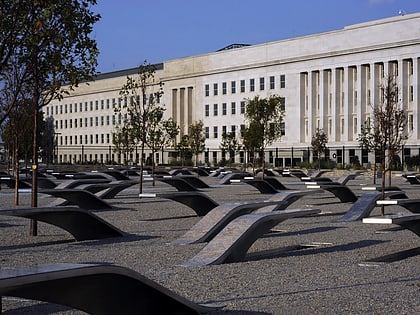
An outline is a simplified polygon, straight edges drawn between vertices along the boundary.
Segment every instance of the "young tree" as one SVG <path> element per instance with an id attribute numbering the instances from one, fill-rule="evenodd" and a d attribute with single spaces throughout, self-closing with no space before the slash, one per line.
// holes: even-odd
<path id="1" fill-rule="evenodd" d="M 361 132 L 358 136 L 357 141 L 359 142 L 359 146 L 363 149 L 367 150 L 369 152 L 375 152 L 374 170 L 373 183 L 376 184 L 376 174 L 377 170 L 376 161 L 376 152 L 382 152 L 381 145 L 379 130 L 378 128 L 374 128 L 371 125 L 370 118 L 363 123 L 361 127 Z"/>
<path id="2" fill-rule="evenodd" d="M 128 168 L 128 155 L 134 151 L 135 147 L 135 143 L 133 135 L 133 132 L 130 127 L 127 123 L 123 123 L 115 127 L 115 132 L 112 133 L 112 137 L 113 149 L 117 154 L 124 156 L 124 161 L 126 165 L 126 168 Z"/>
<path id="3" fill-rule="evenodd" d="M 236 151 L 240 150 L 240 145 L 238 140 L 236 138 L 235 134 L 232 132 L 228 133 L 223 133 L 222 136 L 222 141 L 220 145 L 220 148 L 224 154 L 229 151 L 229 164 L 228 162 L 229 167 L 230 167 Z"/>
<path id="4" fill-rule="evenodd" d="M 162 118 L 166 109 L 160 106 L 156 106 L 155 108 L 151 110 L 150 115 L 151 127 L 147 135 L 146 141 L 148 146 L 151 150 L 152 162 L 152 169 L 153 187 L 155 184 L 155 180 L 154 176 L 155 168 L 154 156 L 157 151 L 164 148 L 168 145 L 172 144 L 179 132 L 179 128 L 175 122 L 171 118 L 166 120 Z"/>
<path id="5" fill-rule="evenodd" d="M 205 148 L 205 141 L 204 124 L 201 120 L 189 126 L 188 138 L 189 142 L 189 146 L 193 155 L 195 156 L 195 166 L 198 166 L 198 155 L 203 152 L 204 152 Z"/>
<path id="6" fill-rule="evenodd" d="M 317 128 L 315 133 L 312 138 L 311 142 L 311 146 L 314 158 L 315 157 L 317 157 L 318 161 L 318 167 L 320 170 L 321 166 L 321 157 L 323 153 L 325 158 L 325 153 L 327 149 L 326 145 L 328 142 L 328 137 L 326 133 L 321 129 Z"/>
<path id="7" fill-rule="evenodd" d="M 71 89 L 83 81 L 92 80 L 96 72 L 98 50 L 96 46 L 96 41 L 90 38 L 94 23 L 101 17 L 90 10 L 90 6 L 96 4 L 96 0 L 77 0 L 73 1 L 61 0 L 46 0 L 44 1 L 19 1 L 22 5 L 19 12 L 24 18 L 25 27 L 22 31 L 19 27 L 15 34 L 18 45 L 12 45 L 13 49 L 10 53 L 9 62 L 2 70 L 1 75 L 7 70 L 12 69 L 9 65 L 11 60 L 18 66 L 25 75 L 21 77 L 29 88 L 31 102 L 29 105 L 33 112 L 34 119 L 32 165 L 32 191 L 31 206 L 37 207 L 37 192 L 38 146 L 39 127 L 38 112 L 53 99 L 61 99 Z M 2 12 L 7 12 L 16 1 L 2 2 Z M 31 235 L 36 235 L 36 221 L 32 221 L 31 228 Z M 0 124 L 7 117 L 3 115 L 0 119 Z M 14 103 L 9 103 L 8 108 L 12 107 Z M 2 28 L 0 33 L 7 30 Z M 6 25 L 10 25 L 9 21 Z"/>
<path id="8" fill-rule="evenodd" d="M 245 118 L 248 122 L 248 127 L 246 127 L 242 134 L 244 145 L 248 148 L 259 152 L 262 162 L 262 175 L 264 178 L 265 162 L 265 148 L 276 140 L 280 139 L 283 131 L 284 103 L 284 98 L 277 95 L 272 95 L 267 98 L 261 98 L 257 96 L 252 99 L 248 99 L 247 101 L 245 113 Z"/>
<path id="9" fill-rule="evenodd" d="M 406 128 L 407 122 L 406 112 L 401 106 L 399 102 L 399 91 L 395 75 L 387 75 L 384 80 L 384 83 L 380 86 L 381 94 L 381 100 L 379 104 L 374 104 L 373 115 L 373 126 L 374 139 L 377 148 L 380 148 L 382 177 L 381 185 L 382 191 L 382 198 L 384 198 L 384 194 L 386 183 L 386 175 L 388 171 L 388 182 L 391 186 L 391 172 L 395 157 L 400 151 L 407 138 Z M 384 207 L 382 207 L 382 215 L 384 215 Z"/>
<path id="10" fill-rule="evenodd" d="M 175 149 L 179 152 L 179 155 L 181 160 L 181 164 L 183 167 L 186 160 L 190 160 L 192 157 L 192 153 L 190 145 L 190 140 L 189 135 L 184 135 L 181 137 L 181 141 L 175 145 Z"/>
<path id="11" fill-rule="evenodd" d="M 137 77 L 127 77 L 126 82 L 122 87 L 120 91 L 121 100 L 114 110 L 117 112 L 127 114 L 129 124 L 130 124 L 136 142 L 140 144 L 140 177 L 139 190 L 141 195 L 143 189 L 143 175 L 145 150 L 155 123 L 155 114 L 159 105 L 161 97 L 163 93 L 162 88 L 163 82 L 155 82 L 155 74 L 156 70 L 155 66 L 145 62 L 139 68 Z"/>

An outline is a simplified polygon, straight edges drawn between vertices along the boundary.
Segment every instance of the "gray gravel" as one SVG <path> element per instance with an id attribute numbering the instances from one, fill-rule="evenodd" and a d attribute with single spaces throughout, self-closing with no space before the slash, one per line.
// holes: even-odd
<path id="1" fill-rule="evenodd" d="M 251 246 L 247 260 L 242 262 L 202 267 L 182 267 L 182 263 L 194 256 L 206 244 L 178 245 L 170 243 L 182 235 L 199 220 L 194 211 L 176 202 L 162 199 L 138 199 L 138 187 L 135 186 L 122 192 L 109 202 L 120 209 L 95 213 L 127 233 L 123 238 L 94 241 L 75 242 L 70 234 L 49 224 L 39 223 L 39 236 L 29 237 L 29 219 L 0 216 L 0 265 L 2 269 L 39 264 L 105 262 L 128 267 L 142 274 L 185 297 L 199 303 L 215 303 L 225 305 L 222 309 L 211 314 L 410 314 L 420 314 L 420 278 L 419 269 L 420 255 L 389 263 L 372 263 L 367 260 L 404 250 L 419 247 L 419 238 L 410 231 L 389 229 L 393 226 L 381 226 L 359 222 L 345 223 L 336 221 L 352 204 L 340 203 L 330 192 L 305 197 L 288 208 L 312 207 L 322 209 L 322 215 L 286 220 Z M 3 314 L 81 314 L 83 313 L 60 306 L 14 298 L 3 297 Z M 269 199 L 270 195 L 262 195 L 250 186 L 242 183 L 204 190 L 218 203 Z M 420 188 L 406 183 L 400 178 L 395 178 L 393 184 L 401 186 L 410 198 L 420 198 Z M 0 207 L 4 209 L 13 207 L 13 190 L 3 188 L 0 192 Z M 170 186 L 159 182 L 155 188 L 147 182 L 145 192 L 175 191 Z M 369 184 L 373 180 L 362 177 L 349 183 L 350 188 L 361 194 L 361 184 Z M 295 189 L 305 188 L 296 178 L 279 178 L 282 182 Z M 20 207 L 28 207 L 30 203 L 30 193 L 21 193 Z M 404 208 L 394 206 L 385 208 L 387 213 L 409 213 Z M 48 204 L 53 198 L 40 195 L 39 206 Z M 216 184 L 215 178 L 202 178 L 212 185 Z M 379 215 L 379 209 L 375 209 L 372 215 Z"/>

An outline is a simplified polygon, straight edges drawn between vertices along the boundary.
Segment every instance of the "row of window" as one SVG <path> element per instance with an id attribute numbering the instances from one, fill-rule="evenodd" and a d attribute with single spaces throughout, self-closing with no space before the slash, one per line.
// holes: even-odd
<path id="1" fill-rule="evenodd" d="M 112 135 L 108 133 L 106 134 L 94 134 L 96 135 L 91 134 L 87 135 L 88 134 L 76 136 L 78 135 L 70 136 L 60 136 L 59 139 L 59 145 L 68 145 L 97 144 L 111 144 L 111 139 Z"/>
<path id="2" fill-rule="evenodd" d="M 121 124 L 122 120 L 127 120 L 127 114 L 123 115 L 119 114 L 118 115 L 89 117 L 61 120 L 55 120 L 55 128 L 58 129 L 76 128 L 89 127 L 105 126 L 106 124 L 108 127 L 111 123 L 110 119 L 112 118 L 112 125 Z"/>
<path id="3" fill-rule="evenodd" d="M 222 103 L 221 106 L 221 115 L 223 116 L 227 115 L 228 111 L 228 104 L 226 103 Z M 236 102 L 231 102 L 230 105 L 230 114 L 232 115 L 236 115 L 237 109 Z M 241 100 L 240 105 L 240 114 L 245 114 L 246 108 L 246 102 Z M 213 116 L 218 116 L 219 114 L 219 104 L 215 103 L 217 104 L 213 104 Z M 210 116 L 210 104 L 205 104 L 204 113 L 205 118 Z M 280 101 L 281 110 L 285 112 L 285 98 L 281 96 Z"/>
<path id="4" fill-rule="evenodd" d="M 123 105 L 127 107 L 129 100 L 131 105 L 136 101 L 137 104 L 140 104 L 140 96 L 132 96 L 129 98 L 115 98 L 103 100 L 95 100 L 95 101 L 65 104 L 55 105 L 56 106 L 47 107 L 46 112 L 47 116 L 54 115 L 71 113 L 75 112 L 92 111 L 102 109 L 100 110 L 109 109 L 114 109 L 118 104 L 118 108 Z M 150 94 L 146 100 L 152 102 L 154 97 L 156 98 L 156 102 L 160 104 L 160 99 L 159 94 Z"/>
<path id="5" fill-rule="evenodd" d="M 222 126 L 220 135 L 221 137 L 225 134 L 231 133 L 230 134 L 235 138 L 236 138 L 236 134 L 237 126 L 233 125 L 232 124 L 230 131 L 227 130 L 227 126 Z M 213 126 L 212 131 L 213 132 L 212 137 L 214 139 L 218 139 L 219 137 L 219 126 Z M 209 126 L 205 126 L 205 137 L 206 139 L 210 139 L 210 128 Z M 283 137 L 285 134 L 285 124 L 283 121 L 281 127 L 281 133 Z M 245 124 L 241 124 L 240 127 L 240 132 L 241 134 L 244 128 L 245 128 Z"/>
<path id="6" fill-rule="evenodd" d="M 258 82 L 253 78 L 249 79 L 248 84 L 248 92 L 255 92 L 257 88 L 256 84 L 258 83 L 258 87 L 259 91 L 264 91 L 266 88 L 266 82 L 265 77 L 259 77 Z M 219 83 L 213 83 L 213 95 L 215 96 L 219 95 L 219 88 L 221 88 L 221 94 L 224 95 L 228 94 L 228 83 L 223 81 L 219 87 Z M 268 89 L 272 90 L 276 89 L 276 76 L 269 76 L 269 81 Z M 247 89 L 246 80 L 239 80 L 239 93 L 245 93 Z M 279 88 L 286 88 L 286 76 L 283 74 L 279 76 Z M 231 81 L 229 86 L 231 94 L 237 94 L 237 81 Z M 210 96 L 210 84 L 205 84 L 205 96 Z"/>

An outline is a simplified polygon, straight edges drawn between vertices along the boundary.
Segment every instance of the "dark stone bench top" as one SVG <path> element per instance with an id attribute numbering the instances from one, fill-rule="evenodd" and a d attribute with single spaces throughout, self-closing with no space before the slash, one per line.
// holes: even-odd
<path id="1" fill-rule="evenodd" d="M 106 315 L 111 314 L 129 314 L 133 313 L 152 314 L 197 314 L 210 311 L 220 307 L 198 304 L 187 299 L 130 269 L 118 266 L 102 264 L 49 264 L 38 266 L 26 267 L 0 271 L 0 296 L 12 296 L 44 301 L 68 306 L 92 314 Z"/>

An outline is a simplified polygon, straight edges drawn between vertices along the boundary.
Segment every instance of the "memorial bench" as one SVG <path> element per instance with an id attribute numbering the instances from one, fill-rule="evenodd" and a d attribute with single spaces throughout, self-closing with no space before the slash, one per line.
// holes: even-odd
<path id="1" fill-rule="evenodd" d="M 184 179 L 180 177 L 169 175 L 171 176 L 164 176 L 160 178 L 156 178 L 156 179 L 169 185 L 175 188 L 179 191 L 198 191 L 198 189 L 190 183 L 188 182 Z"/>
<path id="2" fill-rule="evenodd" d="M 420 199 L 393 199 L 391 200 L 380 200 L 376 201 L 377 205 L 398 205 L 403 207 L 413 213 L 420 213 Z"/>
<path id="3" fill-rule="evenodd" d="M 294 202 L 306 195 L 314 192 L 302 191 L 287 191 L 273 195 L 269 200 L 245 203 L 221 204 L 210 211 L 188 231 L 181 237 L 172 242 L 178 244 L 187 244 L 205 242 L 209 241 L 223 229 L 231 221 L 240 216 L 256 211 L 261 212 L 257 210 L 266 206 L 273 205 L 273 210 L 280 210 L 285 209 Z"/>
<path id="4" fill-rule="evenodd" d="M 51 203 L 50 206 L 76 205 L 83 209 L 90 210 L 110 210 L 114 208 L 105 201 L 101 199 L 94 194 L 86 190 L 80 189 L 39 189 L 39 193 L 51 195 L 58 198 L 65 199 L 64 203 L 59 199 Z"/>
<path id="5" fill-rule="evenodd" d="M 382 192 L 376 191 L 377 192 L 368 193 L 361 195 L 357 200 L 348 210 L 338 221 L 345 222 L 357 221 L 362 219 L 368 217 L 375 207 L 377 202 L 382 196 Z M 400 191 L 384 191 L 383 198 L 400 198 L 403 196 L 407 197 L 404 192 Z"/>
<path id="6" fill-rule="evenodd" d="M 36 300 L 63 305 L 95 315 L 138 314 L 158 315 L 165 314 L 171 315 L 184 314 L 198 314 L 212 311 L 221 307 L 195 303 L 162 286 L 133 270 L 120 266 L 101 264 L 50 264 L 6 270 L 0 270 L 0 298 L 8 296 Z"/>
<path id="7" fill-rule="evenodd" d="M 363 218 L 362 223 L 380 224 L 393 224 L 398 225 L 414 233 L 420 237 L 420 214 L 405 214 L 403 215 L 392 215 L 379 217 L 375 217 Z"/>
<path id="8" fill-rule="evenodd" d="M 124 233 L 104 220 L 87 210 L 74 207 L 40 207 L 36 208 L 23 208 L 0 210 L 0 215 L 19 217 L 31 219 L 47 223 L 59 227 L 68 232 L 78 241 L 93 240 L 123 236 Z"/>
<path id="9" fill-rule="evenodd" d="M 276 206 L 267 206 L 259 213 L 254 213 L 241 216 L 232 221 L 205 246 L 198 254 L 183 264 L 185 266 L 202 266 L 242 261 L 246 256 L 247 251 L 257 239 L 268 232 L 275 226 L 287 219 L 319 213 L 319 209 L 294 209 L 277 211 L 273 211 Z"/>

